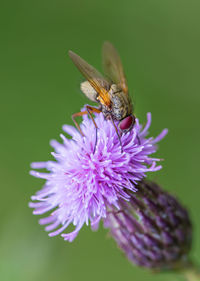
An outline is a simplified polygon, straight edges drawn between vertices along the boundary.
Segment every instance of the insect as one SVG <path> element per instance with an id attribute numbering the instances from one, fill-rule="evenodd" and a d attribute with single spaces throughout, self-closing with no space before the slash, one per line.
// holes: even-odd
<path id="1" fill-rule="evenodd" d="M 135 117 L 133 113 L 133 106 L 130 97 L 128 93 L 128 88 L 121 60 L 116 50 L 113 45 L 109 42 L 104 42 L 103 47 L 103 65 L 106 78 L 101 73 L 79 56 L 73 52 L 69 50 L 69 55 L 75 65 L 87 80 L 81 84 L 81 90 L 85 95 L 90 100 L 99 104 L 98 108 L 86 104 L 86 111 L 79 112 L 72 115 L 72 118 L 76 126 L 82 135 L 84 135 L 78 123 L 76 122 L 75 117 L 84 115 L 85 114 L 89 114 L 95 126 L 96 130 L 96 141 L 97 143 L 97 130 L 98 128 L 94 119 L 91 113 L 98 113 L 102 112 L 105 118 L 112 121 L 114 127 L 119 139 L 122 149 L 121 138 L 121 134 L 130 131 L 134 125 L 135 121 Z M 120 121 L 116 127 L 115 121 Z"/>

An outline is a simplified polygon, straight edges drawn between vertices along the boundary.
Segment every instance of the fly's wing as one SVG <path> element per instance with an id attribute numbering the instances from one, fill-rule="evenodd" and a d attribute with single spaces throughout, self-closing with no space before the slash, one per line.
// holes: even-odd
<path id="1" fill-rule="evenodd" d="M 128 88 L 122 64 L 120 57 L 118 53 L 114 47 L 110 42 L 104 42 L 103 47 L 103 65 L 105 73 L 114 83 L 120 86 L 124 93 L 128 94 Z"/>
<path id="2" fill-rule="evenodd" d="M 93 88 L 97 93 L 97 99 L 103 104 L 109 107 L 110 107 L 111 103 L 110 98 L 108 94 L 108 92 L 110 88 L 110 83 L 93 67 L 84 60 L 79 56 L 73 52 L 71 51 L 69 51 L 69 55 L 73 62 L 82 74 L 88 81 Z M 92 95 L 90 99 L 93 100 L 94 97 Z M 88 98 L 90 95 L 89 93 L 89 96 L 87 95 Z"/>

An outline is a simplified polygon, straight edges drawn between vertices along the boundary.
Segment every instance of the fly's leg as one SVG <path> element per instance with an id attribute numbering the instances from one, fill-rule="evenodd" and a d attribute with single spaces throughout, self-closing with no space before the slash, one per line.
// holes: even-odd
<path id="1" fill-rule="evenodd" d="M 82 116 L 88 114 L 93 122 L 96 129 L 96 136 L 94 149 L 93 153 L 95 153 L 97 142 L 97 130 L 98 128 L 93 116 L 92 117 L 92 113 L 99 113 L 102 111 L 94 107 L 87 105 L 86 107 L 86 111 L 82 111 L 82 112 L 75 113 L 72 115 L 72 119 L 75 125 L 83 137 L 84 137 L 84 135 L 79 125 L 75 119 L 77 117 Z"/>
<path id="2" fill-rule="evenodd" d="M 137 135 L 136 137 L 138 141 L 139 145 L 141 145 L 141 142 L 139 136 Z"/>
<path id="3" fill-rule="evenodd" d="M 121 153 L 123 153 L 123 148 L 121 140 L 121 136 L 119 134 L 118 128 L 116 126 L 113 119 L 112 115 L 110 115 L 110 117 L 114 127 L 119 140 L 121 148 Z"/>
<path id="4" fill-rule="evenodd" d="M 82 136 L 84 137 L 84 135 L 79 125 L 75 119 L 77 117 L 82 116 L 86 114 L 88 114 L 88 112 L 87 111 L 83 111 L 81 112 L 75 113 L 71 116 L 74 123 L 76 127 Z"/>
<path id="5" fill-rule="evenodd" d="M 98 109 L 94 107 L 87 105 L 86 107 L 87 111 L 93 122 L 95 126 L 96 132 L 95 143 L 93 153 L 94 154 L 96 149 L 97 141 L 97 132 L 98 128 L 93 116 L 92 117 L 92 113 L 98 113 L 102 112 Z"/>

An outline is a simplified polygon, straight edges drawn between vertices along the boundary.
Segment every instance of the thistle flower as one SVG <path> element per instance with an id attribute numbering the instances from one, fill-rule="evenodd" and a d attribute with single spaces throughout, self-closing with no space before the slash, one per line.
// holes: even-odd
<path id="1" fill-rule="evenodd" d="M 98 127 L 98 136 L 95 151 L 94 149 L 96 138 L 96 130 L 91 119 L 85 116 L 80 126 L 85 136 L 84 138 L 80 134 L 74 127 L 67 125 L 63 125 L 63 131 L 70 135 L 71 139 L 66 138 L 63 134 L 60 135 L 63 141 L 63 145 L 54 140 L 50 144 L 55 150 L 52 154 L 56 161 L 52 161 L 32 163 L 32 168 L 37 169 L 46 168 L 49 173 L 30 171 L 31 175 L 46 180 L 44 187 L 30 198 L 35 202 L 30 202 L 29 206 L 34 209 L 33 214 L 41 215 L 51 210 L 51 214 L 44 218 L 40 219 L 39 223 L 46 226 L 45 231 L 51 231 L 48 236 L 54 236 L 60 234 L 72 223 L 76 228 L 70 233 L 63 233 L 62 236 L 65 240 L 72 241 L 86 222 L 87 226 L 90 222 L 93 229 L 97 228 L 101 218 L 106 218 L 106 206 L 109 205 L 119 209 L 119 199 L 128 200 L 130 196 L 127 191 L 136 192 L 136 184 L 145 177 L 146 172 L 153 172 L 161 169 L 161 165 L 155 164 L 160 160 L 149 156 L 157 150 L 156 143 L 162 139 L 167 133 L 166 129 L 156 138 L 147 138 L 148 130 L 151 123 L 151 114 L 147 113 L 147 125 L 143 129 L 137 118 L 133 129 L 126 134 L 122 135 L 121 140 L 123 147 L 123 153 L 121 150 L 120 143 L 112 123 L 104 119 L 103 114 L 97 115 L 95 119 Z"/>
<path id="2" fill-rule="evenodd" d="M 119 199 L 118 202 L 120 209 L 116 209 L 114 206 L 110 206 L 105 222 L 105 226 L 110 228 L 110 234 L 116 241 L 119 248 L 123 251 L 130 261 L 139 266 L 160 270 L 165 269 L 170 269 L 181 268 L 189 264 L 188 255 L 191 245 L 192 238 L 191 236 L 192 232 L 191 223 L 186 209 L 171 195 L 161 189 L 156 183 L 145 181 L 144 180 L 138 184 L 138 191 L 135 195 L 130 189 L 127 193 L 131 196 L 129 202 Z"/>

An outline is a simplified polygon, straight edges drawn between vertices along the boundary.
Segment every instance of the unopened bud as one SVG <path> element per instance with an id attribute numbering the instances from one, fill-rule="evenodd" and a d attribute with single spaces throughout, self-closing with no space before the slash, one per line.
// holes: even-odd
<path id="1" fill-rule="evenodd" d="M 130 261 L 139 266 L 160 270 L 165 269 L 179 268 L 185 263 L 187 263 L 189 250 L 190 250 L 192 238 L 191 239 L 192 229 L 187 210 L 171 195 L 160 188 L 155 182 L 143 181 L 138 185 L 138 193 L 128 192 L 130 199 L 129 201 L 119 200 L 119 209 L 118 210 L 113 207 L 109 207 L 107 218 L 105 220 L 105 226 L 109 228 L 111 236 L 116 240 L 117 244 L 123 251 Z"/>

